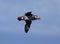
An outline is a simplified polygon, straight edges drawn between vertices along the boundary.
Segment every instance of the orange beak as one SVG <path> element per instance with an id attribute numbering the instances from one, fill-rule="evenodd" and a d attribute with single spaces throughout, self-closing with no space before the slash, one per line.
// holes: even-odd
<path id="1" fill-rule="evenodd" d="M 38 20 L 41 18 L 39 16 L 35 16 L 35 19 Z"/>

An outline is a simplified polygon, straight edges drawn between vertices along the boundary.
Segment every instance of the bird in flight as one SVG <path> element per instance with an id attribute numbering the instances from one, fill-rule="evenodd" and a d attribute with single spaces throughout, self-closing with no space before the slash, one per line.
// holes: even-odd
<path id="1" fill-rule="evenodd" d="M 16 19 L 19 21 L 24 20 L 26 23 L 24 29 L 26 33 L 29 31 L 31 24 L 33 20 L 39 20 L 41 18 L 39 16 L 35 15 L 33 15 L 31 11 L 26 13 L 25 14 L 24 16 L 20 16 Z"/>

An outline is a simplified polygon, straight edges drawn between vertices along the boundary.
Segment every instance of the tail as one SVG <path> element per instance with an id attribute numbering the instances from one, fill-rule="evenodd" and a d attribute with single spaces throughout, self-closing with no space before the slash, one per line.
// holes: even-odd
<path id="1" fill-rule="evenodd" d="M 21 17 L 18 17 L 17 20 L 20 21 L 21 21 Z"/>
<path id="2" fill-rule="evenodd" d="M 21 16 L 16 19 L 20 21 L 23 20 L 24 20 L 24 16 Z"/>

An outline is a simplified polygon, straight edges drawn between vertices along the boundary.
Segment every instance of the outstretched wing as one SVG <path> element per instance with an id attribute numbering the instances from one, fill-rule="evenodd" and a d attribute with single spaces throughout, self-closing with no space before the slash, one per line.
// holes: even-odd
<path id="1" fill-rule="evenodd" d="M 31 21 L 26 21 L 25 28 L 25 32 L 27 33 L 29 31 L 31 23 L 33 22 Z"/>
<path id="2" fill-rule="evenodd" d="M 26 14 L 25 12 L 25 16 L 32 16 L 31 12 L 27 12 Z"/>

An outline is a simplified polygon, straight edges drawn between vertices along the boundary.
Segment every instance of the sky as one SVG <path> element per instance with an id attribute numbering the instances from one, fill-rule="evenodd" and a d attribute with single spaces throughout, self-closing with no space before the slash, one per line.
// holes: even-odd
<path id="1" fill-rule="evenodd" d="M 60 0 L 0 0 L 0 44 L 60 44 Z M 30 29 L 28 33 L 26 33 L 24 32 L 24 28 L 25 22 L 24 21 L 20 21 L 20 23 L 17 19 L 18 16 L 23 16 L 24 14 L 25 13 L 29 11 L 32 11 L 32 14 L 37 15 L 41 17 L 41 19 L 36 21 L 33 21 Z"/>

